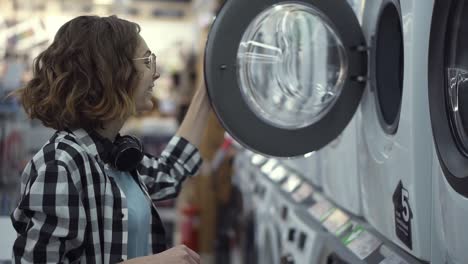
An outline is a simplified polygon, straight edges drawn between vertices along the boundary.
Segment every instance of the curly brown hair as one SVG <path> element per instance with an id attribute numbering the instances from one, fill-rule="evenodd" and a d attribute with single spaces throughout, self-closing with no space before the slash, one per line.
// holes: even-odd
<path id="1" fill-rule="evenodd" d="M 42 121 L 44 125 L 58 130 L 80 128 L 91 129 L 102 128 L 105 122 L 118 118 L 124 118 L 135 111 L 133 100 L 134 85 L 138 77 L 132 60 L 138 44 L 140 28 L 138 24 L 113 16 L 106 17 L 90 16 L 81 16 L 73 19 L 63 25 L 57 33 L 51 45 L 34 60 L 33 71 L 33 78 L 21 89 L 15 92 L 30 118 L 36 118 Z"/>

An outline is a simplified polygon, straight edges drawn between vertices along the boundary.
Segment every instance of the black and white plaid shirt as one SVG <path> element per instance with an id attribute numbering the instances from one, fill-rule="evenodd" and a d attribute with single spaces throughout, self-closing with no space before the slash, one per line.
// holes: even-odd
<path id="1" fill-rule="evenodd" d="M 128 213 L 126 198 L 113 179 L 105 174 L 105 165 L 103 158 L 109 151 L 104 141 L 95 133 L 88 133 L 84 130 L 80 129 L 72 132 L 61 131 L 56 133 L 31 160 L 23 172 L 21 188 L 22 198 L 17 208 L 13 211 L 11 218 L 18 235 L 13 247 L 13 263 L 114 263 L 127 259 Z M 185 178 L 196 173 L 201 163 L 200 155 L 196 147 L 183 138 L 174 137 L 158 159 L 147 154 L 132 175 L 137 180 L 149 199 L 161 200 L 176 197 Z M 165 234 L 160 217 L 153 205 L 151 217 L 150 252 L 158 253 L 166 249 Z"/>

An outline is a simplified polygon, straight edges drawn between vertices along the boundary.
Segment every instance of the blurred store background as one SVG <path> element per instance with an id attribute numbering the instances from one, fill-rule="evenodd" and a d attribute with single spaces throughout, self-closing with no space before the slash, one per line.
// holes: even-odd
<path id="1" fill-rule="evenodd" d="M 31 66 L 35 57 L 50 44 L 60 26 L 69 20 L 80 15 L 93 15 L 106 16 L 114 14 L 122 18 L 138 23 L 142 29 L 141 34 L 151 49 L 158 57 L 158 66 L 161 77 L 156 83 L 155 95 L 158 100 L 155 111 L 130 119 L 121 132 L 134 134 L 141 139 L 147 152 L 158 155 L 175 132 L 186 111 L 195 88 L 203 86 L 202 61 L 204 46 L 209 26 L 222 0 L 85 0 L 81 1 L 69 0 L 0 0 L 0 235 L 0 263 L 10 263 L 11 251 L 11 244 L 16 235 L 11 226 L 9 216 L 19 199 L 19 185 L 20 175 L 25 165 L 43 144 L 47 141 L 54 131 L 45 127 L 36 120 L 29 120 L 16 100 L 6 96 L 23 85 L 31 78 L 32 72 Z M 172 245 L 184 243 L 201 253 L 204 263 L 228 263 L 227 259 L 235 261 L 236 256 L 229 252 L 236 252 L 234 224 L 231 217 L 217 215 L 217 208 L 226 208 L 235 201 L 231 196 L 231 161 L 233 154 L 230 142 L 213 114 L 201 150 L 206 162 L 200 176 L 186 182 L 183 191 L 177 200 L 168 201 L 158 204 L 160 214 L 167 229 L 168 239 Z"/>

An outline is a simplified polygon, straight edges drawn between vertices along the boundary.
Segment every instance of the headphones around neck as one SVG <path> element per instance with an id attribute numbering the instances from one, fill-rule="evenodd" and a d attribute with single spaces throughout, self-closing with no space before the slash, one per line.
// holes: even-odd
<path id="1" fill-rule="evenodd" d="M 141 142 L 136 137 L 129 135 L 122 136 L 118 135 L 113 144 L 111 151 L 108 154 L 109 161 L 114 167 L 120 171 L 132 171 L 136 168 L 143 158 L 143 148 Z"/>

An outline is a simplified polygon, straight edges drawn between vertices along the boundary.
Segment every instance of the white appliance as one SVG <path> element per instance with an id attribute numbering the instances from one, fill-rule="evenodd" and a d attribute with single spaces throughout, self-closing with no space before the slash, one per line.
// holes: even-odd
<path id="1" fill-rule="evenodd" d="M 243 145 L 266 156 L 287 157 L 303 156 L 320 149 L 338 136 L 351 120 L 358 106 L 366 83 L 367 69 L 367 55 L 364 38 L 357 18 L 353 10 L 345 0 L 318 1 L 306 0 L 287 2 L 278 0 L 258 1 L 239 0 L 225 2 L 212 25 L 208 38 L 205 55 L 205 80 L 213 108 L 219 119 L 230 135 Z"/>
<path id="2" fill-rule="evenodd" d="M 284 262 L 289 263 L 301 264 L 312 263 L 322 263 L 321 258 L 325 256 L 324 247 L 330 236 L 326 231 L 317 228 L 317 225 L 312 222 L 310 216 L 308 216 L 306 212 L 301 210 L 291 210 L 288 214 L 288 221 L 283 227 L 285 231 L 282 238 L 283 244 L 283 254 L 282 258 Z"/>
<path id="3" fill-rule="evenodd" d="M 429 79 L 429 99 L 431 120 L 434 144 L 435 148 L 433 170 L 434 212 L 434 223 L 432 228 L 435 232 L 433 243 L 433 251 L 441 255 L 433 255 L 432 261 L 442 263 L 466 263 L 468 256 L 468 230 L 464 227 L 468 219 L 468 181 L 467 126 L 467 104 L 468 52 L 467 25 L 466 20 L 468 16 L 468 1 L 435 0 L 431 28 L 428 75 Z"/>
<path id="4" fill-rule="evenodd" d="M 273 199 L 273 206 L 270 211 L 271 213 L 271 221 L 275 222 L 281 228 L 281 263 L 319 263 L 319 259 L 324 255 L 323 248 L 327 238 L 330 236 L 320 224 L 318 221 L 314 221 L 311 216 L 304 217 L 307 213 L 307 209 L 316 203 L 316 188 L 312 184 L 301 172 L 311 164 L 305 159 L 297 159 L 295 160 L 288 160 L 289 167 L 280 165 L 276 167 L 270 175 L 270 180 L 276 184 L 278 190 L 277 194 Z"/>
<path id="5" fill-rule="evenodd" d="M 427 75 L 429 34 L 433 5 L 432 0 L 383 0 L 367 1 L 361 26 L 352 8 L 343 0 L 304 0 L 285 2 L 280 0 L 258 1 L 239 0 L 225 2 L 210 30 L 205 53 L 205 78 L 212 105 L 222 124 L 237 141 L 255 151 L 271 156 L 287 157 L 300 156 L 320 149 L 338 137 L 353 118 L 359 105 L 363 122 L 358 127 L 358 157 L 364 217 L 383 235 L 418 258 L 425 260 L 430 259 L 431 202 L 431 176 L 432 153 L 427 87 Z M 308 37 L 315 32 L 321 32 L 320 37 Z"/>
<path id="6" fill-rule="evenodd" d="M 257 263 L 257 255 L 255 250 L 252 249 L 256 247 L 257 222 L 259 215 L 256 210 L 256 205 L 254 202 L 255 199 L 259 200 L 260 198 L 256 192 L 259 189 L 256 180 L 261 174 L 260 168 L 268 159 L 261 155 L 252 153 L 251 151 L 245 149 L 239 148 L 238 153 L 235 158 L 233 168 L 233 185 L 238 187 L 242 194 L 242 211 L 239 212 L 239 217 L 241 217 L 244 224 L 244 234 L 240 242 L 240 246 L 242 254 L 242 263 Z"/>
<path id="7" fill-rule="evenodd" d="M 255 179 L 254 186 L 253 204 L 255 217 L 256 228 L 255 241 L 257 252 L 257 263 L 262 264 L 280 264 L 281 240 L 281 228 L 271 216 L 271 211 L 274 206 L 274 198 L 278 196 L 278 191 L 275 185 L 267 177 L 272 173 L 274 169 L 280 163 L 275 159 L 268 159 L 263 165 L 259 167 L 259 173 Z"/>
<path id="8" fill-rule="evenodd" d="M 315 152 L 309 153 L 306 157 L 302 157 L 289 159 L 282 159 L 281 161 L 286 167 L 295 171 L 312 184 L 317 188 L 322 188 L 322 156 L 323 156 L 321 151 L 317 151 Z"/>
<path id="9" fill-rule="evenodd" d="M 358 115 L 352 120 L 341 135 L 320 151 L 322 155 L 322 169 L 321 173 L 323 176 L 323 191 L 332 201 L 344 209 L 357 216 L 362 215 L 360 184 L 360 180 L 358 166 L 358 158 L 359 154 L 357 150 L 357 122 Z M 360 115 L 360 113 L 355 114 Z"/>
<path id="10" fill-rule="evenodd" d="M 431 172 L 432 152 L 427 87 L 428 44 L 433 0 L 373 0 L 366 3 L 361 27 L 354 11 L 345 0 L 299 0 L 292 2 L 277 0 L 259 1 L 237 0 L 224 3 L 211 28 L 205 52 L 205 80 L 213 108 L 229 134 L 244 146 L 268 156 L 287 157 L 302 156 L 320 149 L 337 138 L 349 124 L 353 117 L 359 118 L 355 111 L 361 111 L 362 123 L 357 125 L 359 173 L 361 177 L 362 205 L 364 216 L 377 231 L 418 258 L 428 260 L 430 256 L 431 218 Z M 313 32 L 321 32 L 312 39 Z"/>
<path id="11" fill-rule="evenodd" d="M 358 111 L 347 126 L 340 136 L 325 147 L 320 152 L 322 156 L 322 160 L 323 190 L 328 197 L 341 207 L 358 216 L 362 215 L 360 184 L 360 180 L 358 168 L 357 134 L 358 123 L 360 120 L 360 112 Z M 362 22 L 362 16 L 365 0 L 348 0 L 358 19 Z M 369 24 L 373 21 L 367 21 Z"/>
<path id="12" fill-rule="evenodd" d="M 253 161 L 258 161 L 258 159 L 254 158 L 252 153 L 247 150 L 239 150 L 239 151 L 235 158 L 233 166 L 233 176 L 232 181 L 233 185 L 237 187 L 240 191 L 242 195 L 242 212 L 239 212 L 246 222 L 250 221 L 250 219 L 255 212 L 253 203 L 253 199 L 255 187 L 255 181 L 259 173 L 260 175 L 259 167 L 261 163 L 257 164 Z"/>
<path id="13" fill-rule="evenodd" d="M 249 210 L 252 206 L 252 195 L 254 190 L 256 177 L 260 174 L 260 168 L 267 160 L 267 158 L 259 154 L 255 154 L 248 150 L 239 150 L 239 151 L 235 158 L 234 163 L 233 184 L 239 188 L 243 195 L 243 208 Z"/>
<path id="14" fill-rule="evenodd" d="M 408 0 L 402 1 L 384 0 L 382 1 L 367 1 L 363 21 L 363 29 L 373 47 L 374 53 L 371 57 L 372 83 L 366 90 L 361 103 L 362 123 L 360 127 L 359 149 L 362 198 L 364 217 L 380 233 L 419 259 L 429 261 L 431 253 L 431 215 L 432 195 L 431 191 L 432 141 L 430 127 L 427 86 L 428 49 L 430 25 L 434 1 L 426 0 Z M 403 47 L 398 39 L 403 37 Z"/>

